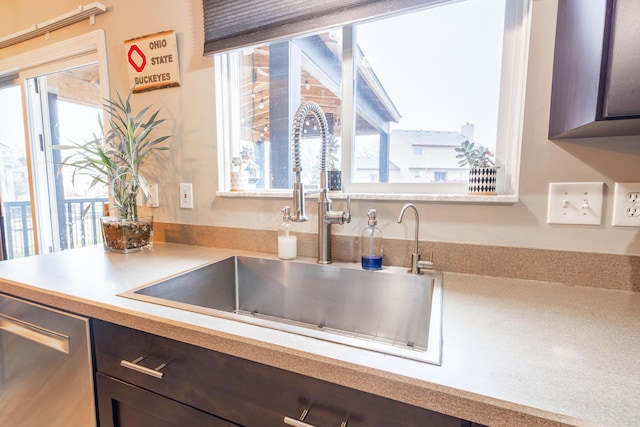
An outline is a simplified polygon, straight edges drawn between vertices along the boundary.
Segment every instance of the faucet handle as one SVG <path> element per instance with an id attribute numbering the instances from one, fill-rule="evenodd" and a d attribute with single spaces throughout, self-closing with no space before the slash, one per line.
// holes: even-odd
<path id="1" fill-rule="evenodd" d="M 347 211 L 345 217 L 345 221 L 346 223 L 350 223 L 351 217 L 351 212 L 350 214 L 351 208 L 351 194 L 347 195 Z"/>

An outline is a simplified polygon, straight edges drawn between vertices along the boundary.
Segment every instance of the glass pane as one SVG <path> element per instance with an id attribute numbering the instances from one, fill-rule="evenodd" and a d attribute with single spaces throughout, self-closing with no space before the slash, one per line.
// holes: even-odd
<path id="1" fill-rule="evenodd" d="M 329 167 L 339 168 L 340 157 L 341 89 L 342 66 L 341 62 L 342 38 L 341 31 L 333 31 L 297 39 L 281 41 L 245 50 L 238 55 L 239 71 L 237 96 L 239 107 L 239 115 L 237 122 L 239 138 L 233 140 L 230 155 L 232 168 L 231 172 L 245 174 L 245 187 L 232 189 L 247 189 L 292 188 L 292 181 L 290 143 L 290 135 L 294 112 L 302 102 L 313 101 L 319 105 L 327 117 L 329 132 L 335 136 L 330 147 Z M 302 179 L 305 184 L 317 184 L 319 180 L 320 152 L 320 136 L 314 116 L 308 116 L 301 145 L 303 170 Z M 234 123 L 232 112 L 230 122 Z"/>
<path id="2" fill-rule="evenodd" d="M 0 192 L 2 200 L 2 214 L 4 218 L 5 233 L 3 245 L 6 259 L 18 258 L 35 254 L 33 227 L 31 215 L 31 200 L 28 175 L 21 92 L 20 86 L 13 85 L 6 87 L 0 87 L 0 154 L 1 158 L 0 179 Z"/>
<path id="3" fill-rule="evenodd" d="M 429 183 L 443 182 L 452 183 L 467 181 L 468 169 L 458 167 L 453 148 L 466 139 L 494 150 L 496 145 L 505 6 L 505 0 L 467 0 L 426 9 L 422 11 L 364 24 L 357 26 L 357 48 L 354 57 L 356 65 L 356 134 L 354 152 L 354 182 Z"/>
<path id="4" fill-rule="evenodd" d="M 100 95 L 100 84 L 97 64 L 62 71 L 41 77 L 40 90 L 46 90 L 46 94 L 41 94 L 42 107 L 47 110 L 43 116 L 49 119 L 46 143 L 53 145 L 67 145 L 73 143 L 83 143 L 101 135 L 102 99 Z M 92 186 L 92 177 L 81 172 L 75 173 L 71 167 L 58 167 L 61 160 L 71 155 L 73 150 L 49 150 L 52 159 L 47 164 L 50 169 L 48 174 L 51 191 L 49 195 L 50 210 L 53 218 L 54 246 L 61 249 L 67 249 L 96 244 L 102 242 L 102 236 L 100 228 L 100 217 L 104 215 L 104 205 L 108 200 L 107 189 L 101 185 Z"/>

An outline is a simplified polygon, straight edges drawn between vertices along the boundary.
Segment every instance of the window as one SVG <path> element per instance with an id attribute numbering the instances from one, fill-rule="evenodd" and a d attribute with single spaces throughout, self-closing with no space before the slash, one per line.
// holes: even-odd
<path id="1" fill-rule="evenodd" d="M 517 173 L 527 32 L 526 18 L 529 0 L 466 0 L 439 2 L 418 10 L 215 55 L 218 105 L 221 191 L 229 190 L 231 171 L 248 174 L 248 188 L 263 191 L 292 188 L 290 137 L 293 115 L 300 104 L 310 100 L 317 103 L 326 114 L 331 141 L 328 167 L 343 170 L 344 191 L 363 193 L 466 193 L 462 178 L 467 170 L 453 171 L 458 167 L 453 148 L 468 138 L 495 151 L 503 183 L 502 194 L 516 194 Z M 317 184 L 320 159 L 320 135 L 313 117 L 309 116 L 305 122 L 302 144 L 302 180 L 306 185 Z"/>
<path id="2" fill-rule="evenodd" d="M 447 182 L 448 178 L 448 172 L 446 171 L 434 171 L 434 182 Z"/>

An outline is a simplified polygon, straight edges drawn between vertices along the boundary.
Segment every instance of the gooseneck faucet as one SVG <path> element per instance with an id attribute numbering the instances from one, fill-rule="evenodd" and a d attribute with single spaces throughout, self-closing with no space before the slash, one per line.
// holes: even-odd
<path id="1" fill-rule="evenodd" d="M 293 209 L 291 220 L 297 222 L 303 222 L 308 220 L 305 210 L 305 195 L 319 193 L 318 206 L 318 254 L 317 263 L 322 264 L 328 264 L 332 262 L 331 253 L 331 225 L 349 223 L 351 218 L 350 211 L 350 195 L 347 201 L 347 211 L 332 211 L 332 202 L 328 194 L 328 175 L 326 167 L 326 161 L 328 150 L 327 138 L 328 132 L 328 125 L 325 115 L 319 105 L 313 102 L 305 102 L 299 107 L 294 116 L 292 128 L 292 151 L 293 171 L 295 175 L 295 181 L 293 185 Z M 301 163 L 300 139 L 306 117 L 309 113 L 313 113 L 319 123 L 319 128 L 322 140 L 320 162 L 320 183 L 318 190 L 305 190 L 301 177 L 302 168 Z"/>
<path id="2" fill-rule="evenodd" d="M 420 260 L 420 255 L 418 251 L 419 229 L 419 215 L 417 209 L 413 204 L 409 203 L 409 204 L 404 205 L 400 213 L 397 223 L 401 223 L 404 215 L 405 211 L 410 208 L 412 209 L 415 215 L 415 231 L 414 246 L 413 251 L 411 255 L 411 267 L 409 271 L 412 274 L 420 274 L 421 269 L 433 269 L 433 264 L 432 260 L 426 261 Z"/>

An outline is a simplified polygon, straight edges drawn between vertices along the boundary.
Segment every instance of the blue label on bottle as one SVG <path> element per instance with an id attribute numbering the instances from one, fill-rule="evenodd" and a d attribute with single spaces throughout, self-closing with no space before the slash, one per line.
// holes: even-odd
<path id="1" fill-rule="evenodd" d="M 382 267 L 382 256 L 362 256 L 361 259 L 361 264 L 363 269 L 372 270 L 380 270 Z"/>

